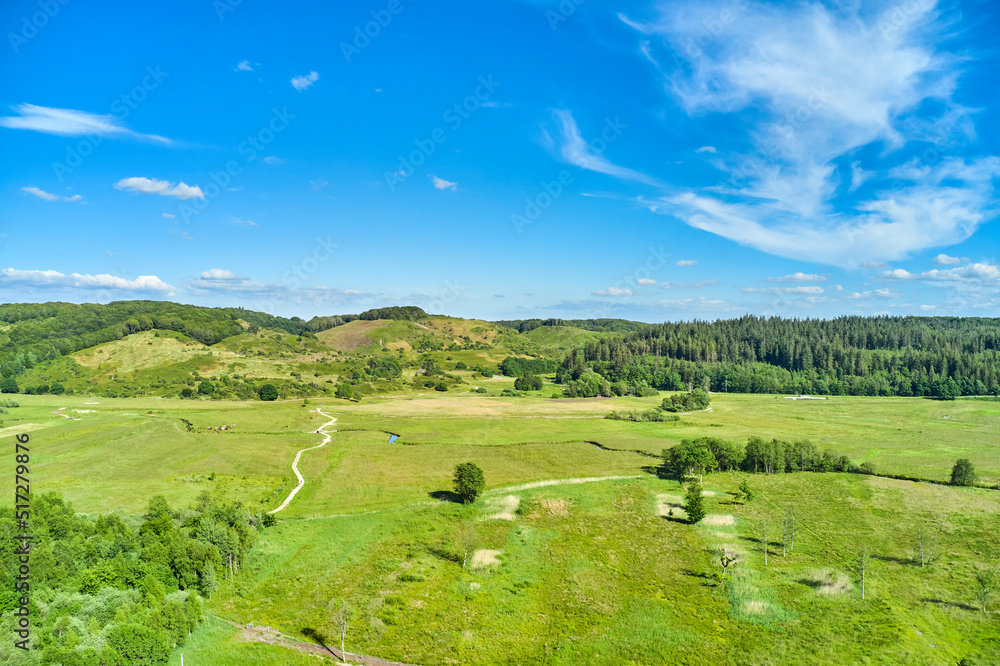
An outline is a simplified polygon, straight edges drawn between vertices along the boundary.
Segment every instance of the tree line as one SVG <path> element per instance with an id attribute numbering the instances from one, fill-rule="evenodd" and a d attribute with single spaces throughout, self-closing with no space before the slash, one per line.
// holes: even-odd
<path id="1" fill-rule="evenodd" d="M 0 649 L 0 662 L 14 664 L 58 663 L 67 666 L 110 666 L 166 663 L 172 648 L 181 645 L 202 619 L 202 598 L 213 594 L 222 579 L 234 576 L 265 525 L 273 523 L 273 517 L 250 512 L 239 503 L 218 503 L 205 491 L 190 510 L 173 510 L 162 496 L 152 497 L 141 516 L 102 515 L 94 517 L 76 514 L 71 505 L 54 492 L 36 496 L 31 505 L 30 531 L 36 542 L 31 554 L 30 591 L 33 607 L 32 651 L 26 653 L 4 642 Z M 13 509 L 0 507 L 0 612 L 5 619 L 1 625 L 7 634 L 20 595 L 13 585 L 18 574 L 16 535 L 20 534 Z"/>
<path id="2" fill-rule="evenodd" d="M 948 399 L 961 395 L 1000 395 L 1000 319 L 928 317 L 842 317 L 830 320 L 768 318 L 747 316 L 727 321 L 668 323 L 644 326 L 630 332 L 585 343 L 568 354 L 557 373 L 557 381 L 576 381 L 588 371 L 597 373 L 610 382 L 622 382 L 635 389 L 677 390 L 680 384 L 718 392 L 773 393 L 807 393 L 823 395 L 924 396 Z"/>

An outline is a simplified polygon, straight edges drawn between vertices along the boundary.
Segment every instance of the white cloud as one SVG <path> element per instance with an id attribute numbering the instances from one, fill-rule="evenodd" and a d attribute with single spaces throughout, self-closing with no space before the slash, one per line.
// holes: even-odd
<path id="1" fill-rule="evenodd" d="M 316 71 L 312 71 L 307 75 L 292 77 L 291 82 L 292 86 L 297 90 L 301 92 L 309 88 L 318 80 L 319 76 Z"/>
<path id="2" fill-rule="evenodd" d="M 973 282 L 979 283 L 1000 281 L 1000 265 L 983 262 L 957 268 L 949 269 L 935 269 L 921 273 L 912 273 L 903 269 L 897 269 L 882 273 L 881 278 L 891 280 L 911 280 L 935 282 L 954 282 L 958 283 Z"/>
<path id="3" fill-rule="evenodd" d="M 637 284 L 644 286 L 649 286 L 656 285 L 657 281 L 652 279 L 646 278 L 641 278 L 636 280 Z"/>
<path id="4" fill-rule="evenodd" d="M 83 200 L 83 196 L 79 194 L 68 196 L 60 196 L 45 191 L 35 186 L 21 187 L 22 191 L 47 201 L 53 201 L 62 200 L 68 202 L 75 202 Z"/>
<path id="5" fill-rule="evenodd" d="M 952 257 L 943 253 L 934 257 L 933 262 L 938 265 L 959 265 L 968 262 L 970 259 L 963 257 L 962 258 L 956 257 Z"/>
<path id="6" fill-rule="evenodd" d="M 130 177 L 121 180 L 114 185 L 116 189 L 146 194 L 155 194 L 163 196 L 171 196 L 183 200 L 196 198 L 204 199 L 204 195 L 199 186 L 189 186 L 183 182 L 174 185 L 167 181 L 138 177 Z"/>
<path id="7" fill-rule="evenodd" d="M 101 137 L 125 137 L 142 139 L 168 145 L 173 144 L 173 140 L 157 135 L 139 133 L 127 128 L 112 114 L 99 115 L 76 110 L 44 107 L 31 104 L 20 104 L 12 108 L 20 115 L 11 117 L 0 117 L 0 126 L 16 129 L 23 129 L 64 136 L 97 135 Z"/>
<path id="8" fill-rule="evenodd" d="M 782 283 L 783 282 L 813 282 L 826 281 L 828 277 L 818 274 L 806 274 L 802 272 L 797 272 L 792 274 L 780 277 L 767 277 L 765 281 Z"/>
<path id="9" fill-rule="evenodd" d="M 675 262 L 677 266 L 682 267 L 697 265 L 699 261 L 695 260 L 680 260 Z"/>
<path id="10" fill-rule="evenodd" d="M 718 153 L 717 149 L 713 146 L 708 145 L 697 148 L 695 152 L 698 153 L 702 153 L 707 152 L 711 153 L 716 154 Z"/>
<path id="11" fill-rule="evenodd" d="M 903 295 L 899 292 L 888 289 L 877 289 L 863 292 L 855 292 L 844 297 L 851 300 L 869 299 L 872 298 L 898 298 Z"/>
<path id="12" fill-rule="evenodd" d="M 328 185 L 328 181 L 321 180 L 320 178 L 316 180 L 310 180 L 309 182 L 312 188 L 317 191 Z"/>
<path id="13" fill-rule="evenodd" d="M 354 289 L 336 289 L 324 286 L 293 289 L 285 284 L 258 282 L 225 269 L 213 268 L 202 273 L 185 286 L 196 292 L 219 294 L 233 294 L 258 299 L 265 303 L 264 307 L 273 306 L 277 303 L 291 302 L 296 303 L 308 302 L 318 305 L 325 303 L 343 303 L 355 301 L 371 295 L 365 292 Z"/>
<path id="14" fill-rule="evenodd" d="M 243 220 L 234 218 L 232 223 L 239 225 L 244 225 L 252 227 L 256 227 L 260 225 L 252 220 Z"/>
<path id="15" fill-rule="evenodd" d="M 210 280 L 246 280 L 247 278 L 243 276 L 239 276 L 228 270 L 215 268 L 203 272 L 199 275 L 201 279 Z"/>
<path id="16" fill-rule="evenodd" d="M 677 283 L 665 282 L 660 285 L 660 287 L 665 289 L 676 288 L 704 288 L 718 284 L 718 280 L 706 280 L 708 281 L 686 282 L 681 282 Z"/>
<path id="17" fill-rule="evenodd" d="M 632 294 L 632 290 L 614 287 L 610 287 L 606 290 L 593 291 L 592 295 L 608 297 L 614 297 L 629 296 Z"/>
<path id="18" fill-rule="evenodd" d="M 615 165 L 593 149 L 583 138 L 571 113 L 566 110 L 556 110 L 555 115 L 560 124 L 562 142 L 561 149 L 562 157 L 568 162 L 578 167 L 602 173 L 627 180 L 631 180 L 654 186 L 661 186 L 658 181 L 634 170 Z"/>
<path id="19" fill-rule="evenodd" d="M 55 201 L 59 199 L 59 195 L 52 194 L 44 191 L 39 188 L 32 186 L 22 187 L 21 190 L 25 192 L 47 201 Z"/>
<path id="20" fill-rule="evenodd" d="M 436 176 L 432 176 L 433 184 L 436 189 L 441 190 L 450 189 L 454 192 L 457 188 L 457 182 L 451 182 Z"/>
<path id="21" fill-rule="evenodd" d="M 271 165 L 277 165 L 284 164 L 285 160 L 273 155 L 270 155 L 263 158 L 264 163 Z"/>
<path id="22" fill-rule="evenodd" d="M 0 282 L 31 287 L 50 288 L 112 289 L 124 291 L 157 292 L 171 296 L 174 292 L 174 287 L 164 282 L 154 275 L 140 276 L 133 280 L 107 274 L 94 275 L 74 273 L 68 275 L 52 270 L 20 270 L 12 268 L 5 268 L 0 271 Z"/>
<path id="23" fill-rule="evenodd" d="M 659 37 L 667 57 L 649 59 L 654 63 L 690 54 L 682 66 L 659 70 L 669 91 L 692 117 L 711 112 L 734 113 L 753 108 L 757 119 L 745 130 L 754 150 L 731 157 L 729 184 L 699 192 L 665 188 L 661 197 L 642 201 L 654 212 L 679 216 L 691 226 L 775 255 L 851 267 L 875 261 L 896 260 L 923 249 L 961 242 L 995 214 L 993 181 L 1000 173 L 1000 159 L 990 155 L 967 160 L 951 157 L 931 166 L 906 165 L 872 174 L 853 163 L 850 186 L 855 189 L 870 178 L 879 177 L 884 187 L 852 209 L 838 209 L 834 202 L 843 186 L 836 164 L 864 145 L 882 143 L 881 161 L 911 141 L 957 133 L 973 134 L 969 111 L 953 100 L 960 59 L 938 49 L 954 30 L 933 0 L 916 0 L 905 13 L 892 3 L 862 10 L 859 3 L 840 3 L 835 7 L 819 3 L 756 3 L 733 5 L 725 0 L 660 2 L 658 18 L 646 24 L 622 18 L 645 37 Z M 705 26 L 718 24 L 722 12 L 739 12 L 738 18 L 719 27 L 726 34 L 711 38 Z M 939 109 L 937 117 L 923 121 L 928 109 Z M 613 174 L 613 170 L 587 167 Z"/>
<path id="24" fill-rule="evenodd" d="M 241 71 L 254 71 L 254 69 L 248 60 L 244 60 L 237 64 L 236 70 Z"/>
<path id="25" fill-rule="evenodd" d="M 704 297 L 697 298 L 677 299 L 669 299 L 658 301 L 659 305 L 668 307 L 696 309 L 705 308 L 717 308 L 728 309 L 732 306 L 728 301 L 716 299 L 708 299 Z"/>
<path id="26" fill-rule="evenodd" d="M 175 215 L 172 215 L 174 214 L 164 212 L 162 215 L 164 218 L 171 219 L 175 219 Z"/>
<path id="27" fill-rule="evenodd" d="M 795 287 L 781 287 L 763 288 L 747 287 L 740 290 L 745 293 L 769 293 L 778 295 L 805 294 L 818 295 L 824 293 L 824 288 L 817 286 L 797 286 Z"/>

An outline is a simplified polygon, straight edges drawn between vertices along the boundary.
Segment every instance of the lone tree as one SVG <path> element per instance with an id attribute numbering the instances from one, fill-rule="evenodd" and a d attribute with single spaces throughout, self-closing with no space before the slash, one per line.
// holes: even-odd
<path id="1" fill-rule="evenodd" d="M 200 382 L 198 389 L 198 393 L 204 395 L 211 395 L 215 393 L 215 387 L 210 380 L 205 379 Z"/>
<path id="2" fill-rule="evenodd" d="M 958 486 L 973 486 L 976 480 L 976 476 L 974 468 L 968 459 L 958 459 L 954 465 L 951 476 L 951 484 Z"/>
<path id="3" fill-rule="evenodd" d="M 741 483 L 739 487 L 739 492 L 742 497 L 744 501 L 750 501 L 754 498 L 754 494 L 746 478 L 744 478 Z"/>
<path id="4" fill-rule="evenodd" d="M 688 488 L 685 498 L 685 510 L 691 524 L 695 524 L 701 521 L 705 517 L 706 513 L 704 506 L 704 501 L 702 495 L 702 487 L 700 483 L 696 482 L 692 482 Z"/>
<path id="5" fill-rule="evenodd" d="M 0 392 L 5 393 L 19 393 L 19 388 L 17 383 L 14 377 L 5 377 L 0 383 Z"/>
<path id="6" fill-rule="evenodd" d="M 262 386 L 259 391 L 259 396 L 262 401 L 275 401 L 278 397 L 278 389 L 272 384 L 269 383 Z"/>
<path id="7" fill-rule="evenodd" d="M 333 617 L 335 625 L 340 634 L 341 640 L 341 658 L 346 661 L 345 639 L 349 624 L 353 614 L 353 609 L 346 601 L 342 601 L 337 608 Z"/>
<path id="8" fill-rule="evenodd" d="M 454 474 L 454 485 L 455 491 L 462 499 L 463 503 L 474 503 L 485 488 L 485 478 L 482 469 L 473 463 L 467 462 L 456 466 Z"/>
<path id="9" fill-rule="evenodd" d="M 925 525 L 922 524 L 918 526 L 916 536 L 916 545 L 921 568 L 928 564 L 936 557 L 938 543 L 935 533 Z"/>

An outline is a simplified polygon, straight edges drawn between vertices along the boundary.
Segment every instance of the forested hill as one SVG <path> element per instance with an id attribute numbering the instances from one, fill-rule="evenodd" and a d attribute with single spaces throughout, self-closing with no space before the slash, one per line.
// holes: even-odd
<path id="1" fill-rule="evenodd" d="M 767 393 L 801 393 L 871 395 L 976 395 L 1000 392 L 1000 319 L 927 317 L 843 317 L 831 320 L 795 320 L 746 316 L 735 320 L 646 325 L 633 332 L 589 342 L 568 354 L 559 375 L 564 379 L 576 379 L 589 368 L 613 382 L 647 383 L 655 388 L 672 388 L 678 374 L 683 382 L 720 391 Z"/>
<path id="2" fill-rule="evenodd" d="M 247 330 L 240 320 L 253 327 L 277 329 L 300 335 L 306 330 L 306 322 L 298 318 L 289 319 L 239 308 L 210 308 L 166 302 L 137 300 L 113 302 L 105 305 L 54 302 L 41 304 L 0 304 L 0 371 L 5 376 L 18 375 L 24 368 L 9 367 L 11 363 L 23 365 L 29 353 L 37 360 L 50 359 L 103 343 L 117 340 L 137 332 L 156 329 L 177 331 L 208 345 L 214 344 L 228 337 L 242 333 Z"/>

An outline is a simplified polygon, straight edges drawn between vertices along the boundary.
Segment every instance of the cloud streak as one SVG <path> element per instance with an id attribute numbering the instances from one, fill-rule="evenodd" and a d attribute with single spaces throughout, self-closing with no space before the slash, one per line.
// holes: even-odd
<path id="1" fill-rule="evenodd" d="M 139 133 L 127 128 L 112 114 L 94 114 L 78 110 L 53 108 L 27 104 L 21 104 L 13 107 L 18 116 L 0 117 L 0 126 L 63 136 L 99 135 L 103 137 L 139 139 L 167 145 L 176 144 L 173 140 L 159 135 Z"/>

